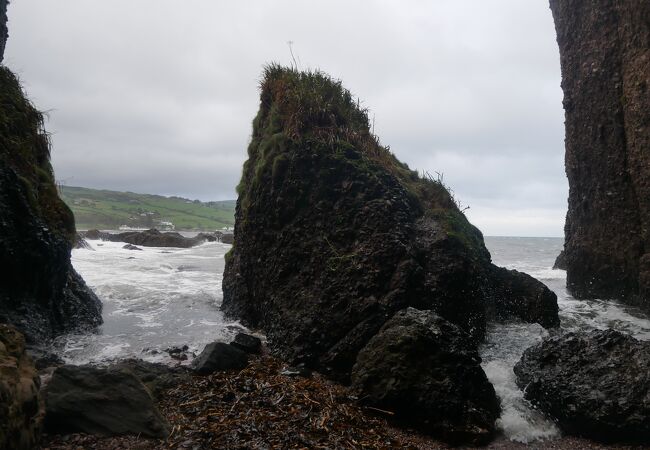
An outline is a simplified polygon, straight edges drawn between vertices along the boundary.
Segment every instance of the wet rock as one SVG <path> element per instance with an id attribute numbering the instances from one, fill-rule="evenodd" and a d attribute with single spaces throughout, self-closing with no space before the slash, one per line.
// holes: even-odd
<path id="1" fill-rule="evenodd" d="M 567 433 L 605 442 L 621 442 L 650 443 L 650 342 L 642 342 L 614 330 L 598 331 L 586 333 L 569 333 L 548 338 L 539 344 L 526 350 L 514 369 L 518 385 L 525 393 L 525 397 L 547 414 L 554 418 L 561 429 Z"/>
<path id="2" fill-rule="evenodd" d="M 546 328 L 554 328 L 560 325 L 558 313 L 557 297 L 553 292 L 537 280 L 529 275 L 518 271 L 495 267 L 492 272 L 492 283 L 493 289 L 488 302 L 488 309 L 491 315 L 499 320 L 506 320 L 517 318 L 529 323 L 537 323 Z"/>
<path id="3" fill-rule="evenodd" d="M 55 434 L 78 432 L 108 436 L 134 434 L 157 438 L 165 438 L 169 432 L 169 426 L 156 407 L 148 390 L 130 370 L 115 368 L 102 368 L 90 366 L 63 366 L 56 369 L 45 391 L 46 401 L 46 410 L 45 427 L 48 432 Z"/>
<path id="4" fill-rule="evenodd" d="M 552 268 L 554 269 L 567 270 L 567 268 L 566 255 L 564 250 L 563 249 L 557 257 Z"/>
<path id="5" fill-rule="evenodd" d="M 233 244 L 234 242 L 234 234 L 230 233 L 224 233 L 220 238 L 220 242 L 222 243 L 229 244 Z"/>
<path id="6" fill-rule="evenodd" d="M 40 381 L 35 367 L 26 353 L 24 337 L 14 328 L 5 324 L 0 324 L 0 449 L 6 449 L 27 450 L 35 447 L 40 439 L 44 410 L 42 401 L 39 395 Z"/>
<path id="7" fill-rule="evenodd" d="M 244 333 L 238 333 L 230 344 L 241 350 L 251 354 L 260 354 L 262 347 L 262 342 L 260 338 Z"/>
<path id="8" fill-rule="evenodd" d="M 122 247 L 123 249 L 132 250 L 142 251 L 142 249 L 134 245 L 131 244 L 127 244 Z"/>
<path id="9" fill-rule="evenodd" d="M 59 356 L 52 352 L 41 347 L 35 346 L 29 346 L 27 349 L 27 353 L 31 358 L 35 366 L 39 371 L 51 367 L 57 367 L 65 364 L 63 360 Z"/>
<path id="10" fill-rule="evenodd" d="M 160 398 L 164 390 L 168 389 L 177 385 L 191 380 L 189 369 L 182 367 L 171 367 L 164 364 L 152 363 L 137 359 L 128 359 L 112 365 L 111 368 L 119 370 L 127 370 L 134 374 L 147 388 L 154 398 Z"/>
<path id="11" fill-rule="evenodd" d="M 112 234 L 112 233 L 102 232 L 98 230 L 90 230 L 82 234 L 86 239 L 110 241 L 111 242 L 126 242 L 127 244 L 138 245 L 148 247 L 166 247 L 189 248 L 198 245 L 211 239 L 207 234 L 201 233 L 195 237 L 191 238 L 187 238 L 176 232 L 161 232 L 155 228 L 143 231 L 132 231 Z"/>
<path id="12" fill-rule="evenodd" d="M 499 402 L 493 389 L 480 365 L 481 360 L 476 349 L 470 344 L 467 335 L 459 328 L 432 312 L 408 308 L 395 314 L 368 343 L 361 351 L 352 372 L 352 383 L 362 403 L 394 412 L 397 419 L 453 444 L 465 444 L 480 445 L 489 442 L 495 434 L 495 422 L 500 412 Z"/>
<path id="13" fill-rule="evenodd" d="M 164 351 L 169 354 L 171 358 L 181 361 L 187 360 L 188 359 L 188 355 L 189 347 L 185 345 L 181 347 L 174 347 L 168 348 Z"/>
<path id="14" fill-rule="evenodd" d="M 650 1 L 593 1 L 551 0 L 550 4 L 554 19 L 560 54 L 565 117 L 566 172 L 569 184 L 568 212 L 566 217 L 564 254 L 568 289 L 575 298 L 616 298 L 650 308 L 650 265 L 646 266 L 642 262 L 650 246 L 650 101 Z"/>
<path id="15" fill-rule="evenodd" d="M 78 233 L 77 232 L 73 246 L 74 249 L 79 249 L 94 250 L 94 248 Z"/>
<path id="16" fill-rule="evenodd" d="M 192 366 L 195 372 L 202 375 L 206 375 L 217 371 L 235 369 L 237 370 L 245 368 L 248 364 L 248 355 L 243 351 L 228 344 L 220 342 L 214 342 L 207 345 L 192 363 Z"/>

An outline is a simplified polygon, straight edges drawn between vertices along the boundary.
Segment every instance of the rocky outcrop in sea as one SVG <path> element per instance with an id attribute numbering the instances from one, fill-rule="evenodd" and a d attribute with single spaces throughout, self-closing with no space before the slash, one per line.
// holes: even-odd
<path id="1" fill-rule="evenodd" d="M 471 347 L 483 339 L 488 318 L 516 318 L 552 327 L 558 324 L 556 297 L 542 283 L 516 272 L 499 271 L 492 265 L 480 231 L 469 223 L 442 182 L 417 173 L 396 159 L 371 133 L 367 116 L 341 84 L 320 73 L 305 73 L 272 65 L 267 69 L 262 83 L 260 109 L 253 123 L 253 134 L 238 191 L 234 245 L 226 257 L 223 310 L 254 328 L 264 329 L 273 350 L 291 363 L 305 365 L 346 383 L 361 351 L 395 313 L 408 307 L 432 311 L 460 330 Z"/>
<path id="2" fill-rule="evenodd" d="M 557 267 L 567 267 L 567 288 L 577 298 L 616 298 L 650 307 L 650 151 L 650 2 L 638 0 L 615 2 L 578 2 L 567 0 L 551 0 L 561 59 L 566 131 L 566 172 L 570 187 L 565 231 L 566 240 L 563 259 Z"/>
<path id="3" fill-rule="evenodd" d="M 650 429 L 650 343 L 637 340 L 614 330 L 597 330 L 587 333 L 569 333 L 548 338 L 537 346 L 527 349 L 514 369 L 519 387 L 525 392 L 525 397 L 543 411 L 555 419 L 559 427 L 567 433 L 607 442 L 650 443 Z"/>

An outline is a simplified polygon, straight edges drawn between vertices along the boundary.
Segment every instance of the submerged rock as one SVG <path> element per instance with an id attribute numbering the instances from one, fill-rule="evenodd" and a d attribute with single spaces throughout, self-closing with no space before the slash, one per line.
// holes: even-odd
<path id="1" fill-rule="evenodd" d="M 395 312 L 408 306 L 431 310 L 460 327 L 474 344 L 485 335 L 487 309 L 549 326 L 557 324 L 556 296 L 535 279 L 520 283 L 521 276 L 505 272 L 496 277 L 481 232 L 469 223 L 442 182 L 422 176 L 397 160 L 370 132 L 367 116 L 341 84 L 320 73 L 304 73 L 274 66 L 267 69 L 262 85 L 260 110 L 253 124 L 253 134 L 238 191 L 234 245 L 225 258 L 223 311 L 250 326 L 264 331 L 272 349 L 293 364 L 301 363 L 346 382 L 358 353 Z M 517 299 L 507 298 L 511 286 L 518 286 Z M 507 307 L 487 306 L 505 300 Z"/>
<path id="2" fill-rule="evenodd" d="M 142 249 L 134 245 L 130 244 L 126 244 L 121 248 L 129 250 L 133 250 L 142 251 Z"/>
<path id="3" fill-rule="evenodd" d="M 352 372 L 352 383 L 363 403 L 394 412 L 396 418 L 453 444 L 468 443 L 475 445 L 488 444 L 495 432 L 495 422 L 500 412 L 499 401 L 480 364 L 481 360 L 475 347 L 471 345 L 467 335 L 456 326 L 430 311 L 420 311 L 413 308 L 408 308 L 395 314 L 360 352 Z"/>
<path id="4" fill-rule="evenodd" d="M 561 429 L 568 433 L 605 442 L 621 442 L 650 443 L 650 342 L 642 342 L 614 330 L 598 331 L 587 333 L 570 333 L 545 339 L 542 343 L 526 350 L 514 369 L 518 385 L 525 393 L 525 397 L 547 414 L 554 418 Z"/>
<path id="5" fill-rule="evenodd" d="M 2 280 L 0 284 L 0 322 L 11 323 L 19 329 L 30 343 L 41 343 L 59 334 L 76 330 L 92 329 L 101 323 L 101 303 L 70 264 L 70 254 L 76 235 L 73 214 L 58 195 L 50 162 L 50 148 L 47 135 L 43 129 L 43 117 L 25 97 L 15 76 L 5 67 L 0 67 L 0 210 L 3 214 L 0 223 L 0 268 Z"/>
<path id="6" fill-rule="evenodd" d="M 25 341 L 22 335 L 14 328 L 4 324 L 0 324 L 0 449 L 25 450 L 35 448 L 40 439 L 44 411 L 43 404 L 39 394 L 40 381 L 35 367 L 25 351 Z"/>
<path id="7" fill-rule="evenodd" d="M 57 368 L 45 390 L 46 402 L 46 411 L 45 426 L 47 431 L 54 434 L 78 432 L 108 436 L 128 434 L 142 435 L 147 437 L 164 438 L 169 434 L 169 426 L 156 407 L 149 392 L 137 377 L 129 370 L 117 368 L 102 368 L 90 366 L 64 366 Z"/>
<path id="8" fill-rule="evenodd" d="M 566 218 L 564 262 L 567 272 L 567 288 L 576 298 L 616 298 L 650 307 L 650 151 L 650 2 L 641 0 L 608 2 L 559 0 L 550 0 L 560 52 L 566 131 L 566 172 L 569 183 L 568 213 Z"/>
<path id="9" fill-rule="evenodd" d="M 207 345 L 192 363 L 192 366 L 195 372 L 202 375 L 206 375 L 216 371 L 236 369 L 244 369 L 248 364 L 248 357 L 247 353 L 231 345 L 221 342 L 214 342 Z"/>

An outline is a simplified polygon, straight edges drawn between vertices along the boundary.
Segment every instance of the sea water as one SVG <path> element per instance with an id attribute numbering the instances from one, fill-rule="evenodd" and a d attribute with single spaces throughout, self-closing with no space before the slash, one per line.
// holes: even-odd
<path id="1" fill-rule="evenodd" d="M 243 328 L 239 323 L 226 319 L 219 309 L 222 299 L 221 284 L 224 266 L 224 255 L 231 245 L 216 243 L 207 243 L 188 249 L 142 247 L 142 251 L 122 249 L 124 243 L 89 241 L 93 250 L 81 249 L 73 250 L 71 262 L 102 301 L 104 323 L 98 333 L 63 336 L 56 343 L 56 351 L 71 364 L 102 363 L 121 358 L 137 357 L 153 361 L 172 362 L 165 349 L 187 345 L 190 353 L 197 353 L 208 343 L 216 340 L 229 341 Z M 528 273 L 544 283 L 557 294 L 562 329 L 570 331 L 613 328 L 630 334 L 640 339 L 650 339 L 650 319 L 640 310 L 611 301 L 578 301 L 568 294 L 565 287 L 566 275 L 564 271 L 552 269 L 553 261 L 562 248 L 563 238 L 548 238 L 486 237 L 486 243 L 495 264 Z M 557 436 L 559 432 L 554 423 L 532 408 L 516 385 L 513 368 L 525 349 L 542 340 L 549 333 L 538 325 L 513 322 L 494 324 L 489 327 L 486 341 L 480 349 L 484 369 L 501 401 L 502 415 L 497 424 L 507 438 L 523 443 Z"/>
<path id="2" fill-rule="evenodd" d="M 573 331 L 613 328 L 644 340 L 650 339 L 650 318 L 640 310 L 614 301 L 592 300 L 576 300 L 566 291 L 566 271 L 552 269 L 553 263 L 563 246 L 563 238 L 486 237 L 485 242 L 496 265 L 525 272 L 546 284 L 557 296 L 562 330 Z M 560 433 L 555 424 L 530 405 L 516 385 L 513 368 L 525 349 L 541 341 L 549 333 L 539 325 L 513 322 L 504 324 L 493 324 L 489 326 L 486 341 L 481 347 L 482 366 L 501 401 L 502 414 L 497 424 L 507 438 L 524 443 L 555 437 Z"/>

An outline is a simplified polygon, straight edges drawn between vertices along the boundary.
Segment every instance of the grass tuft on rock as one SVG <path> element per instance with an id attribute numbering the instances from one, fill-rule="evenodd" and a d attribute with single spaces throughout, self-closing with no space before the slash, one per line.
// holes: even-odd
<path id="1" fill-rule="evenodd" d="M 405 190 L 413 206 L 419 213 L 435 216 L 452 236 L 457 235 L 468 246 L 478 250 L 483 247 L 483 237 L 479 230 L 469 223 L 459 207 L 458 203 L 440 178 L 433 178 L 427 173 L 420 174 L 396 158 L 387 146 L 382 145 L 376 135 L 372 133 L 367 109 L 339 81 L 320 71 L 301 71 L 271 63 L 265 68 L 260 86 L 261 102 L 258 114 L 254 120 L 252 139 L 248 147 L 248 159 L 244 165 L 242 177 L 237 189 L 241 202 L 242 211 L 246 211 L 250 205 L 250 195 L 261 183 L 270 182 L 263 174 L 271 173 L 271 182 L 279 181 L 289 166 L 291 151 L 322 152 L 348 160 L 367 173 L 381 178 L 387 173 L 397 179 Z"/>

